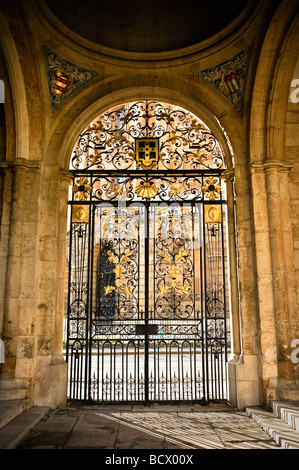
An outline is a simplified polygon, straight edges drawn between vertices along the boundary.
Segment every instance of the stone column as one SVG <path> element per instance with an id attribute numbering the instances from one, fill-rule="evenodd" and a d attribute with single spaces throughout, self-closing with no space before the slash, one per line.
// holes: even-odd
<path id="1" fill-rule="evenodd" d="M 38 300 L 36 324 L 36 362 L 34 392 L 34 401 L 35 405 L 55 407 L 64 405 L 66 401 L 67 366 L 62 353 L 64 283 L 65 256 L 66 250 L 67 211 L 68 191 L 68 180 L 55 164 L 49 165 L 43 169 L 43 190 L 41 206 L 41 215 L 39 239 L 40 244 L 39 263 L 39 273 Z"/>
<path id="2" fill-rule="evenodd" d="M 258 295 L 258 318 L 260 333 L 260 368 L 259 375 L 261 376 L 262 400 L 263 404 L 270 400 L 269 392 L 267 398 L 265 391 L 269 385 L 270 381 L 276 380 L 278 375 L 277 366 L 277 353 L 274 296 L 272 278 L 272 267 L 270 237 L 269 219 L 267 197 L 266 179 L 263 164 L 257 162 L 252 164 L 252 179 L 253 207 L 255 231 L 255 244 L 256 266 L 257 274 L 256 279 L 256 283 Z M 273 395 L 272 398 L 277 398 Z"/>
<path id="3" fill-rule="evenodd" d="M 232 353 L 234 357 L 238 358 L 241 353 L 240 321 L 240 315 L 238 291 L 238 272 L 237 267 L 236 232 L 235 221 L 236 223 L 235 214 L 235 202 L 233 178 L 233 172 L 229 171 L 225 176 L 227 196 L 227 218 L 228 238 L 229 260 L 229 270 L 230 290 L 231 296 L 230 300 L 231 304 L 231 310 L 232 342 Z"/>
<path id="4" fill-rule="evenodd" d="M 264 393 L 264 403 L 267 407 L 271 399 L 287 399 L 295 396 L 299 397 L 293 378 L 293 365 L 290 360 L 290 347 L 292 339 L 292 318 L 295 314 L 296 293 L 293 261 L 291 256 L 293 246 L 290 220 L 288 188 L 289 180 L 288 173 L 293 166 L 289 163 L 270 159 L 261 163 L 257 162 L 252 164 L 253 172 L 252 176 L 256 242 L 257 272 L 257 282 L 259 298 L 259 311 L 261 354 L 261 367 L 262 385 Z"/>
<path id="5" fill-rule="evenodd" d="M 292 335 L 294 328 L 293 322 L 297 313 L 296 304 L 296 296 L 295 273 L 293 258 L 293 244 L 290 214 L 289 179 L 289 172 L 292 168 L 292 164 L 286 162 L 273 160 L 267 160 L 264 164 L 267 191 L 272 269 L 274 300 L 274 306 L 276 325 L 277 349 L 278 382 L 271 380 L 270 387 L 276 390 L 276 398 L 285 399 L 299 399 L 299 391 L 294 379 L 294 366 L 290 360 L 291 352 L 291 343 L 294 338 Z"/>
<path id="6" fill-rule="evenodd" d="M 1 366 L 0 397 L 23 398 L 30 395 L 32 384 L 32 370 L 34 362 L 34 322 L 36 302 L 36 268 L 39 196 L 39 163 L 22 159 L 17 159 L 12 163 L 8 165 L 6 171 L 6 181 L 11 178 L 11 202 L 10 214 L 6 206 L 1 224 L 4 231 L 4 240 L 1 245 L 2 272 L 5 276 L 5 283 L 2 287 L 2 292 L 4 296 L 2 303 L 3 328 L 2 337 L 5 343 L 5 363 Z M 5 250 L 7 250 L 7 259 L 5 259 Z M 5 243 L 5 234 L 8 238 Z"/>
<path id="7" fill-rule="evenodd" d="M 242 410 L 247 406 L 256 406 L 260 404 L 259 397 L 258 352 L 258 327 L 256 311 L 256 295 L 252 217 L 252 210 L 250 202 L 250 191 L 247 166 L 235 163 L 235 174 L 234 187 L 236 195 L 235 200 L 234 215 L 236 222 L 236 261 L 235 276 L 239 276 L 234 281 L 235 292 L 232 291 L 232 299 L 234 303 L 233 324 L 236 340 L 234 344 L 235 352 L 234 356 L 228 364 L 230 403 Z M 240 337 L 237 336 L 240 329 Z"/>
<path id="8" fill-rule="evenodd" d="M 232 405 L 237 407 L 239 402 L 238 397 L 237 369 L 242 352 L 240 325 L 240 317 L 239 294 L 237 259 L 236 230 L 234 182 L 233 170 L 229 170 L 224 176 L 226 184 L 227 200 L 227 219 L 228 239 L 229 261 L 229 287 L 231 311 L 231 357 L 228 363 L 228 395 L 229 401 Z"/>

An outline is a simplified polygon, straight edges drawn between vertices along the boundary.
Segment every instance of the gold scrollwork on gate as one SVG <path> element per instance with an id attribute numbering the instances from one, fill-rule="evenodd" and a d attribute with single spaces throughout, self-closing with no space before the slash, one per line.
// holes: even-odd
<path id="1" fill-rule="evenodd" d="M 127 253 L 122 255 L 120 259 L 110 250 L 106 253 L 109 255 L 108 260 L 116 264 L 114 269 L 112 270 L 115 275 L 115 279 L 114 286 L 111 285 L 104 287 L 105 291 L 105 295 L 107 295 L 117 288 L 122 288 L 130 297 L 133 293 L 133 286 L 128 285 L 124 285 L 122 277 L 128 270 L 124 267 L 125 263 L 130 263 L 131 261 L 132 252 Z"/>

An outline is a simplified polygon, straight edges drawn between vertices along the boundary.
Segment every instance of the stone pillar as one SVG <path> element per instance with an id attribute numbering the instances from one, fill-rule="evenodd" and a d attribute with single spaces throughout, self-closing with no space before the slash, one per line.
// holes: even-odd
<path id="1" fill-rule="evenodd" d="M 227 176 L 225 175 L 227 195 L 227 218 L 228 238 L 229 260 L 229 272 L 230 288 L 231 316 L 232 338 L 232 353 L 234 357 L 238 357 L 241 353 L 240 319 L 239 299 L 238 292 L 238 278 L 237 261 L 236 232 L 235 221 L 236 223 L 235 214 L 235 199 L 233 185 L 233 176 L 232 172 L 228 172 Z"/>
<path id="2" fill-rule="evenodd" d="M 63 311 L 64 291 L 67 217 L 68 185 L 69 181 L 65 174 L 60 172 L 54 164 L 45 167 L 43 177 L 43 191 L 40 230 L 39 282 L 36 326 L 37 330 L 36 341 L 36 363 L 34 393 L 34 405 L 55 407 L 62 406 L 66 403 L 67 371 L 67 365 L 64 359 L 62 350 L 63 338 Z"/>
<path id="3" fill-rule="evenodd" d="M 267 190 L 272 268 L 274 300 L 274 305 L 276 324 L 277 350 L 278 381 L 271 381 L 270 388 L 276 390 L 276 398 L 283 399 L 299 399 L 299 390 L 294 379 L 294 364 L 290 361 L 291 353 L 291 343 L 293 339 L 294 325 L 295 317 L 297 313 L 296 306 L 296 296 L 295 273 L 293 258 L 293 244 L 290 214 L 289 179 L 289 172 L 292 168 L 292 164 L 285 162 L 273 160 L 269 160 L 264 163 Z"/>
<path id="4" fill-rule="evenodd" d="M 260 333 L 260 369 L 259 374 L 261 378 L 261 390 L 262 394 L 261 401 L 266 405 L 267 399 L 265 395 L 265 391 L 271 381 L 276 380 L 278 375 L 277 366 L 277 353 L 274 296 L 272 280 L 272 267 L 268 209 L 266 179 L 263 165 L 255 162 L 252 166 L 252 179 L 253 207 L 255 231 L 255 248 L 257 276 L 256 281 L 258 296 L 258 318 Z"/>
<path id="5" fill-rule="evenodd" d="M 252 163 L 253 172 L 252 177 L 255 224 L 257 268 L 257 282 L 259 298 L 259 311 L 261 354 L 261 375 L 264 405 L 268 406 L 271 399 L 285 399 L 299 397 L 298 389 L 294 381 L 294 368 L 290 360 L 291 352 L 290 348 L 292 339 L 292 316 L 295 317 L 296 290 L 292 254 L 293 244 L 289 210 L 290 211 L 288 191 L 289 180 L 288 173 L 293 166 L 285 162 L 269 159 L 262 163 Z"/>
<path id="6" fill-rule="evenodd" d="M 235 225 L 236 221 L 235 214 L 235 207 L 234 180 L 233 169 L 224 175 L 226 183 L 227 201 L 227 222 L 228 240 L 229 262 L 229 288 L 231 312 L 231 357 L 228 362 L 228 398 L 230 403 L 237 408 L 238 404 L 238 395 L 237 372 L 237 368 L 240 360 L 242 349 L 241 345 L 240 324 L 239 292 L 238 283 L 237 255 L 236 238 L 236 229 Z"/>
<path id="7" fill-rule="evenodd" d="M 6 185 L 11 180 L 11 198 L 8 193 L 11 205 L 10 213 L 4 205 L 2 224 L 4 239 L 1 243 L 1 259 L 3 263 L 1 267 L 2 273 L 5 277 L 5 282 L 2 286 L 2 311 L 3 325 L 2 338 L 5 344 L 5 363 L 1 366 L 0 398 L 23 398 L 30 396 L 32 385 L 32 372 L 34 364 L 34 322 L 36 302 L 36 268 L 39 196 L 39 163 L 22 159 L 17 159 L 6 167 Z M 4 257 L 5 250 L 7 250 L 7 258 Z"/>
<path id="8" fill-rule="evenodd" d="M 259 405 L 258 354 L 258 328 L 256 314 L 256 297 L 253 256 L 252 221 L 249 192 L 248 175 L 247 169 L 244 165 L 236 164 L 234 186 L 236 192 L 235 207 L 228 207 L 230 217 L 234 217 L 236 222 L 235 231 L 236 235 L 235 244 L 230 241 L 232 255 L 231 259 L 235 263 L 233 275 L 231 287 L 232 307 L 232 324 L 235 337 L 234 345 L 234 354 L 228 365 L 229 397 L 230 404 L 242 410 L 247 406 L 254 406 Z M 232 184 L 228 181 L 228 188 Z"/>

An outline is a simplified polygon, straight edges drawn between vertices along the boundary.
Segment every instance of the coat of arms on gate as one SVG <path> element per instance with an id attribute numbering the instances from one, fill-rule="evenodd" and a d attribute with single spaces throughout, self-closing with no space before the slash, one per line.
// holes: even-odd
<path id="1" fill-rule="evenodd" d="M 154 165 L 158 163 L 159 159 L 159 150 L 158 139 L 152 138 L 146 138 L 144 139 L 136 139 L 136 149 L 135 147 L 136 161 L 137 165 L 142 167 L 144 169 L 151 169 Z"/>
<path id="2" fill-rule="evenodd" d="M 243 105 L 243 97 L 248 66 L 249 58 L 249 49 L 245 49 L 227 61 L 213 67 L 195 73 L 195 77 L 198 77 L 212 86 L 220 92 L 240 111 L 242 111 Z"/>

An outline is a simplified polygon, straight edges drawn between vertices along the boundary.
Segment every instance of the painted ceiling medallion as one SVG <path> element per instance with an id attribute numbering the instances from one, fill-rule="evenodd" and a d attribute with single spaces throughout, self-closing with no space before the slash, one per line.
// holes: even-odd
<path id="1" fill-rule="evenodd" d="M 48 49 L 44 48 L 44 54 L 47 77 L 50 96 L 50 100 L 52 111 L 55 111 L 65 100 L 69 96 L 91 80 L 98 74 L 93 71 L 85 69 L 64 59 Z"/>
<path id="2" fill-rule="evenodd" d="M 221 93 L 240 111 L 242 111 L 243 105 L 243 98 L 249 59 L 249 49 L 245 49 L 227 61 L 213 67 L 195 73 L 195 75 L 215 88 Z"/>

